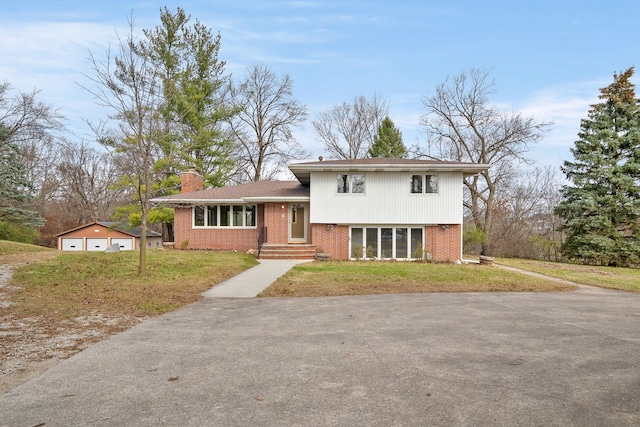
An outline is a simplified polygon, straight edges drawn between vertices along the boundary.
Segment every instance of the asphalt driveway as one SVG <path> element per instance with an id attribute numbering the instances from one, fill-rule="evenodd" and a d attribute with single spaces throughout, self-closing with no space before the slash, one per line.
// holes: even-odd
<path id="1" fill-rule="evenodd" d="M 640 426 L 640 295 L 613 291 L 583 289 L 564 293 L 424 294 L 322 298 L 246 299 L 210 298 L 147 322 L 92 347 L 0 397 L 0 426 L 186 426 L 421 426 L 425 425 L 510 426 Z"/>

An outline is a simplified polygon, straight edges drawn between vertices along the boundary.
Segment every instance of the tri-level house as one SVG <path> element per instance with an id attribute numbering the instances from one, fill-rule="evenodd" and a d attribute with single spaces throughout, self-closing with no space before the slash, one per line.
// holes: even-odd
<path id="1" fill-rule="evenodd" d="M 477 174 L 491 167 L 486 164 L 382 158 L 370 158 L 354 160 L 329 160 L 291 164 L 289 168 L 297 181 L 262 181 L 204 190 L 202 177 L 192 170 L 182 174 L 182 193 L 151 200 L 158 205 L 169 206 L 175 209 L 174 234 L 176 248 L 198 249 L 255 251 L 260 258 L 315 258 L 318 254 L 338 260 L 361 259 L 386 259 L 407 260 L 427 258 L 436 261 L 453 262 L 462 258 L 463 177 Z"/>

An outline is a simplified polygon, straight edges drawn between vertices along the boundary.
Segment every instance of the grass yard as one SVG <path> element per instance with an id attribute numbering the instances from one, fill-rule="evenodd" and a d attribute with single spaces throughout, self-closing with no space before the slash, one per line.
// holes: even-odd
<path id="1" fill-rule="evenodd" d="M 501 292 L 505 291 L 518 292 L 543 292 L 573 290 L 573 287 L 504 270 L 490 266 L 417 263 L 409 262 L 316 262 L 299 264 L 262 293 L 260 297 L 279 297 L 294 296 L 298 297 L 409 293 L 446 292 Z"/>
<path id="2" fill-rule="evenodd" d="M 40 246 L 10 241 L 0 240 L 0 256 L 17 254 L 26 253 L 54 251 L 54 249 L 47 248 Z"/>
<path id="3" fill-rule="evenodd" d="M 629 291 L 640 292 L 640 269 L 634 269 L 614 267 L 592 266 L 532 260 L 501 258 L 495 261 L 508 266 L 520 268 L 582 284 L 612 289 Z"/>
<path id="4" fill-rule="evenodd" d="M 223 252 L 157 250 L 147 252 L 147 275 L 141 276 L 137 275 L 138 251 L 125 251 L 117 253 L 63 253 L 52 259 L 18 268 L 14 271 L 11 285 L 17 289 L 11 297 L 12 304 L 8 309 L 15 317 L 44 317 L 53 320 L 67 319 L 98 313 L 109 316 L 122 315 L 136 317 L 151 316 L 167 312 L 200 299 L 202 292 L 256 264 L 255 259 L 247 254 Z"/>

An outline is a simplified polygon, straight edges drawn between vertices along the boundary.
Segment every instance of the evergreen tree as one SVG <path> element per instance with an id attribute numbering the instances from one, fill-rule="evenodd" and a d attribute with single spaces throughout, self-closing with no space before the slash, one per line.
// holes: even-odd
<path id="1" fill-rule="evenodd" d="M 202 174 L 206 186 L 216 187 L 226 184 L 233 167 L 233 140 L 224 128 L 224 124 L 238 112 L 224 101 L 224 91 L 229 79 L 224 70 L 226 63 L 218 58 L 221 38 L 197 20 L 191 24 L 191 17 L 180 7 L 173 13 L 166 7 L 162 7 L 160 16 L 161 25 L 143 31 L 147 38 L 140 45 L 137 53 L 153 62 L 161 78 L 165 103 L 162 113 L 167 125 L 164 137 L 159 141 L 164 156 L 156 162 L 155 168 L 164 170 L 168 177 L 161 184 L 164 194 L 171 194 L 171 189 L 180 187 L 178 173 L 193 168 Z"/>
<path id="2" fill-rule="evenodd" d="M 37 212 L 25 208 L 30 200 L 31 185 L 28 181 L 26 175 L 26 169 L 19 159 L 19 151 L 15 144 L 9 142 L 9 133 L 7 127 L 0 123 L 0 240 L 25 240 L 17 236 L 24 234 L 33 237 L 32 233 L 24 233 L 22 229 L 42 226 L 44 221 Z"/>
<path id="3" fill-rule="evenodd" d="M 378 132 L 374 137 L 374 141 L 368 152 L 370 157 L 404 158 L 406 156 L 407 152 L 402 140 L 402 135 L 399 129 L 394 124 L 392 120 L 387 115 L 378 127 Z"/>
<path id="4" fill-rule="evenodd" d="M 0 239 L 21 241 L 31 243 L 37 235 L 36 227 L 44 226 L 44 220 L 39 213 L 33 210 L 33 195 L 35 191 L 34 184 L 30 177 L 26 163 L 29 159 L 25 157 L 21 148 L 26 144 L 39 145 L 42 140 L 51 136 L 50 132 L 61 127 L 60 118 L 56 111 L 51 107 L 37 100 L 37 91 L 26 93 L 21 92 L 12 98 L 10 83 L 0 83 Z"/>
<path id="5" fill-rule="evenodd" d="M 636 98 L 634 85 L 630 81 L 634 71 L 633 66 L 620 74 L 614 74 L 614 82 L 601 90 L 600 103 L 592 105 L 587 118 L 582 120 L 579 139 L 571 150 L 575 160 L 564 162 L 563 171 L 572 185 L 562 187 L 563 200 L 556 209 L 556 213 L 563 218 L 566 237 L 562 250 L 565 256 L 591 264 L 626 266 L 640 263 L 640 100 Z"/>
<path id="6" fill-rule="evenodd" d="M 153 100 L 154 105 L 145 106 L 148 118 L 154 120 L 152 133 L 147 134 L 149 153 L 149 189 L 142 187 L 152 197 L 177 193 L 180 189 L 180 173 L 193 168 L 203 175 L 205 187 L 216 187 L 226 184 L 234 166 L 232 155 L 234 147 L 232 137 L 225 127 L 227 122 L 237 111 L 224 100 L 226 87 L 230 78 L 224 72 L 225 62 L 218 59 L 221 38 L 197 20 L 191 23 L 191 17 L 179 6 L 174 13 L 164 6 L 160 11 L 160 25 L 143 31 L 144 37 L 125 47 L 132 60 L 127 64 L 116 57 L 115 65 L 121 68 L 118 75 L 124 75 L 125 71 L 145 73 L 145 80 L 139 81 L 140 85 L 146 85 L 145 91 L 152 89 L 157 98 Z M 173 209 L 143 206 L 138 200 L 117 210 L 115 217 L 120 220 L 125 219 L 132 225 L 141 225 L 145 216 L 150 223 L 162 222 L 164 238 L 173 240 Z M 128 187 L 136 187 L 136 183 L 125 177 L 120 179 L 120 183 Z M 103 82 L 118 84 L 109 81 L 111 77 L 104 75 Z M 132 70 L 125 70 L 123 65 L 128 65 Z M 128 89 L 138 90 L 130 84 Z"/>

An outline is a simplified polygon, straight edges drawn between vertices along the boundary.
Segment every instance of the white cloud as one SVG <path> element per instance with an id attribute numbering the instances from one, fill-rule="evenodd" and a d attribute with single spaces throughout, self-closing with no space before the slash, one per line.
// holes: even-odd
<path id="1" fill-rule="evenodd" d="M 1 79 L 10 83 L 15 90 L 25 92 L 35 89 L 40 91 L 38 99 L 56 108 L 66 117 L 68 130 L 78 136 L 87 138 L 89 134 L 88 126 L 84 122 L 84 118 L 95 119 L 99 112 L 90 95 L 76 84 L 86 80 L 83 74 L 90 74 L 89 51 L 98 58 L 102 57 L 110 44 L 116 45 L 116 27 L 106 23 L 99 24 L 86 22 L 32 22 L 20 25 L 4 22 L 0 26 L 0 57 L 12 58 L 0 67 Z M 127 34 L 126 21 L 122 21 L 125 27 L 117 29 L 122 34 Z"/>
<path id="2" fill-rule="evenodd" d="M 543 89 L 521 103 L 517 110 L 527 117 L 533 117 L 538 121 L 553 122 L 541 141 L 536 145 L 531 147 L 531 154 L 538 166 L 550 164 L 559 166 L 563 160 L 569 159 L 571 155 L 569 149 L 573 146 L 580 128 L 581 119 L 587 118 L 590 105 L 598 101 L 599 88 L 607 84 L 600 81 L 590 81 L 558 87 L 558 86 Z"/>

